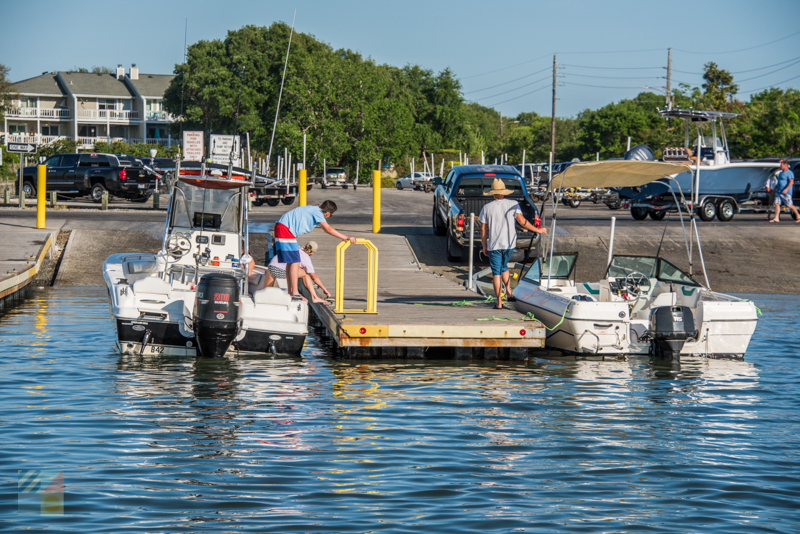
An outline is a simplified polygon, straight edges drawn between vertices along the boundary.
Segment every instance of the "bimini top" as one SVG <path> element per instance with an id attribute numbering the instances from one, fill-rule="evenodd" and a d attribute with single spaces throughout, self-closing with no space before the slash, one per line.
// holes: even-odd
<path id="1" fill-rule="evenodd" d="M 635 187 L 643 185 L 664 177 L 685 172 L 690 168 L 685 165 L 680 164 L 650 161 L 628 160 L 613 160 L 609 161 L 573 163 L 567 170 L 553 177 L 551 184 L 555 187 L 563 189 L 570 188 L 594 188 Z"/>
<path id="2" fill-rule="evenodd" d="M 687 110 L 675 108 L 677 109 L 665 110 L 658 110 L 658 115 L 665 118 L 678 118 L 692 121 L 693 122 L 712 122 L 719 118 L 733 118 L 738 116 L 741 114 L 724 112 L 695 110 L 691 109 Z"/>

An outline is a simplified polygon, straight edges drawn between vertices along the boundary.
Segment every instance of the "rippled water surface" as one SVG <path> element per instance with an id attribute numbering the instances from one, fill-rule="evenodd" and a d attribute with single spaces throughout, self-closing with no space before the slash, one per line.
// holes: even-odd
<path id="1" fill-rule="evenodd" d="M 198 360 L 191 358 L 133 358 L 116 354 L 105 289 L 42 290 L 0 320 L 0 459 L 3 489 L 0 499 L 0 529 L 9 530 L 196 532 L 202 531 L 317 532 L 796 532 L 800 531 L 800 471 L 798 467 L 800 390 L 797 323 L 798 297 L 752 296 L 764 313 L 745 361 L 689 359 L 674 367 L 658 366 L 644 358 L 610 362 L 537 359 L 521 365 L 446 362 L 343 361 L 330 358 L 330 350 L 312 334 L 301 357 Z M 64 470 L 65 516 L 49 517 L 17 514 L 17 470 Z"/>

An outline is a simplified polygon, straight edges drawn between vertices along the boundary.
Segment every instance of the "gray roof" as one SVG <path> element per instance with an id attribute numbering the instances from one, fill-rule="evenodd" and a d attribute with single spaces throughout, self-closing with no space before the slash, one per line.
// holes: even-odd
<path id="1" fill-rule="evenodd" d="M 162 97 L 166 91 L 175 75 L 145 74 L 140 73 L 138 80 L 130 80 L 140 94 L 145 97 Z"/>
<path id="2" fill-rule="evenodd" d="M 133 97 L 123 81 L 116 79 L 115 75 L 109 74 L 81 73 L 60 71 L 60 73 L 71 92 L 75 95 L 95 95 L 106 96 Z"/>
<path id="3" fill-rule="evenodd" d="M 13 84 L 16 91 L 22 94 L 42 94 L 64 96 L 64 94 L 56 81 L 56 75 L 53 73 L 45 73 L 45 74 L 17 82 Z"/>

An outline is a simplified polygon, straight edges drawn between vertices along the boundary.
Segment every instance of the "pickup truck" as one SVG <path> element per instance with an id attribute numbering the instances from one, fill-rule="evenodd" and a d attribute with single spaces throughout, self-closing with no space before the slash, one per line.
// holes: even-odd
<path id="1" fill-rule="evenodd" d="M 110 195 L 131 200 L 133 202 L 145 202 L 155 190 L 155 175 L 145 169 L 141 160 L 130 156 L 120 155 L 83 153 L 81 154 L 57 154 L 49 157 L 43 164 L 47 166 L 46 183 L 46 190 L 56 192 L 64 196 L 78 196 L 89 195 L 94 202 L 101 202 L 104 191 L 108 191 Z M 37 166 L 28 166 L 23 169 L 23 183 L 22 188 L 27 198 L 35 197 L 38 183 Z M 14 185 L 19 187 L 19 178 Z"/>
<path id="2" fill-rule="evenodd" d="M 475 248 L 479 251 L 481 246 L 480 235 L 481 224 L 478 217 L 484 205 L 492 201 L 494 197 L 483 194 L 491 189 L 492 181 L 497 178 L 502 179 L 508 189 L 515 192 L 506 198 L 518 201 L 524 217 L 538 228 L 542 222 L 534 202 L 529 195 L 525 184 L 517 169 L 511 166 L 499 165 L 466 165 L 454 167 L 443 182 L 439 179 L 434 195 L 432 222 L 434 235 L 447 236 L 447 256 L 449 261 L 458 262 L 464 258 L 464 248 L 469 246 L 470 230 L 469 213 L 475 213 Z M 516 248 L 525 257 L 537 254 L 540 235 L 523 229 L 515 223 L 517 234 Z"/>

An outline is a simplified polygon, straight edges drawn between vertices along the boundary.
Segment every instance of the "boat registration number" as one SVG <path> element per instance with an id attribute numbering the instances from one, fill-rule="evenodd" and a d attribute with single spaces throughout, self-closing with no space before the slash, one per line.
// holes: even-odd
<path id="1" fill-rule="evenodd" d="M 148 347 L 150 355 L 151 354 L 163 354 L 164 350 L 164 346 L 159 346 L 151 345 Z"/>

